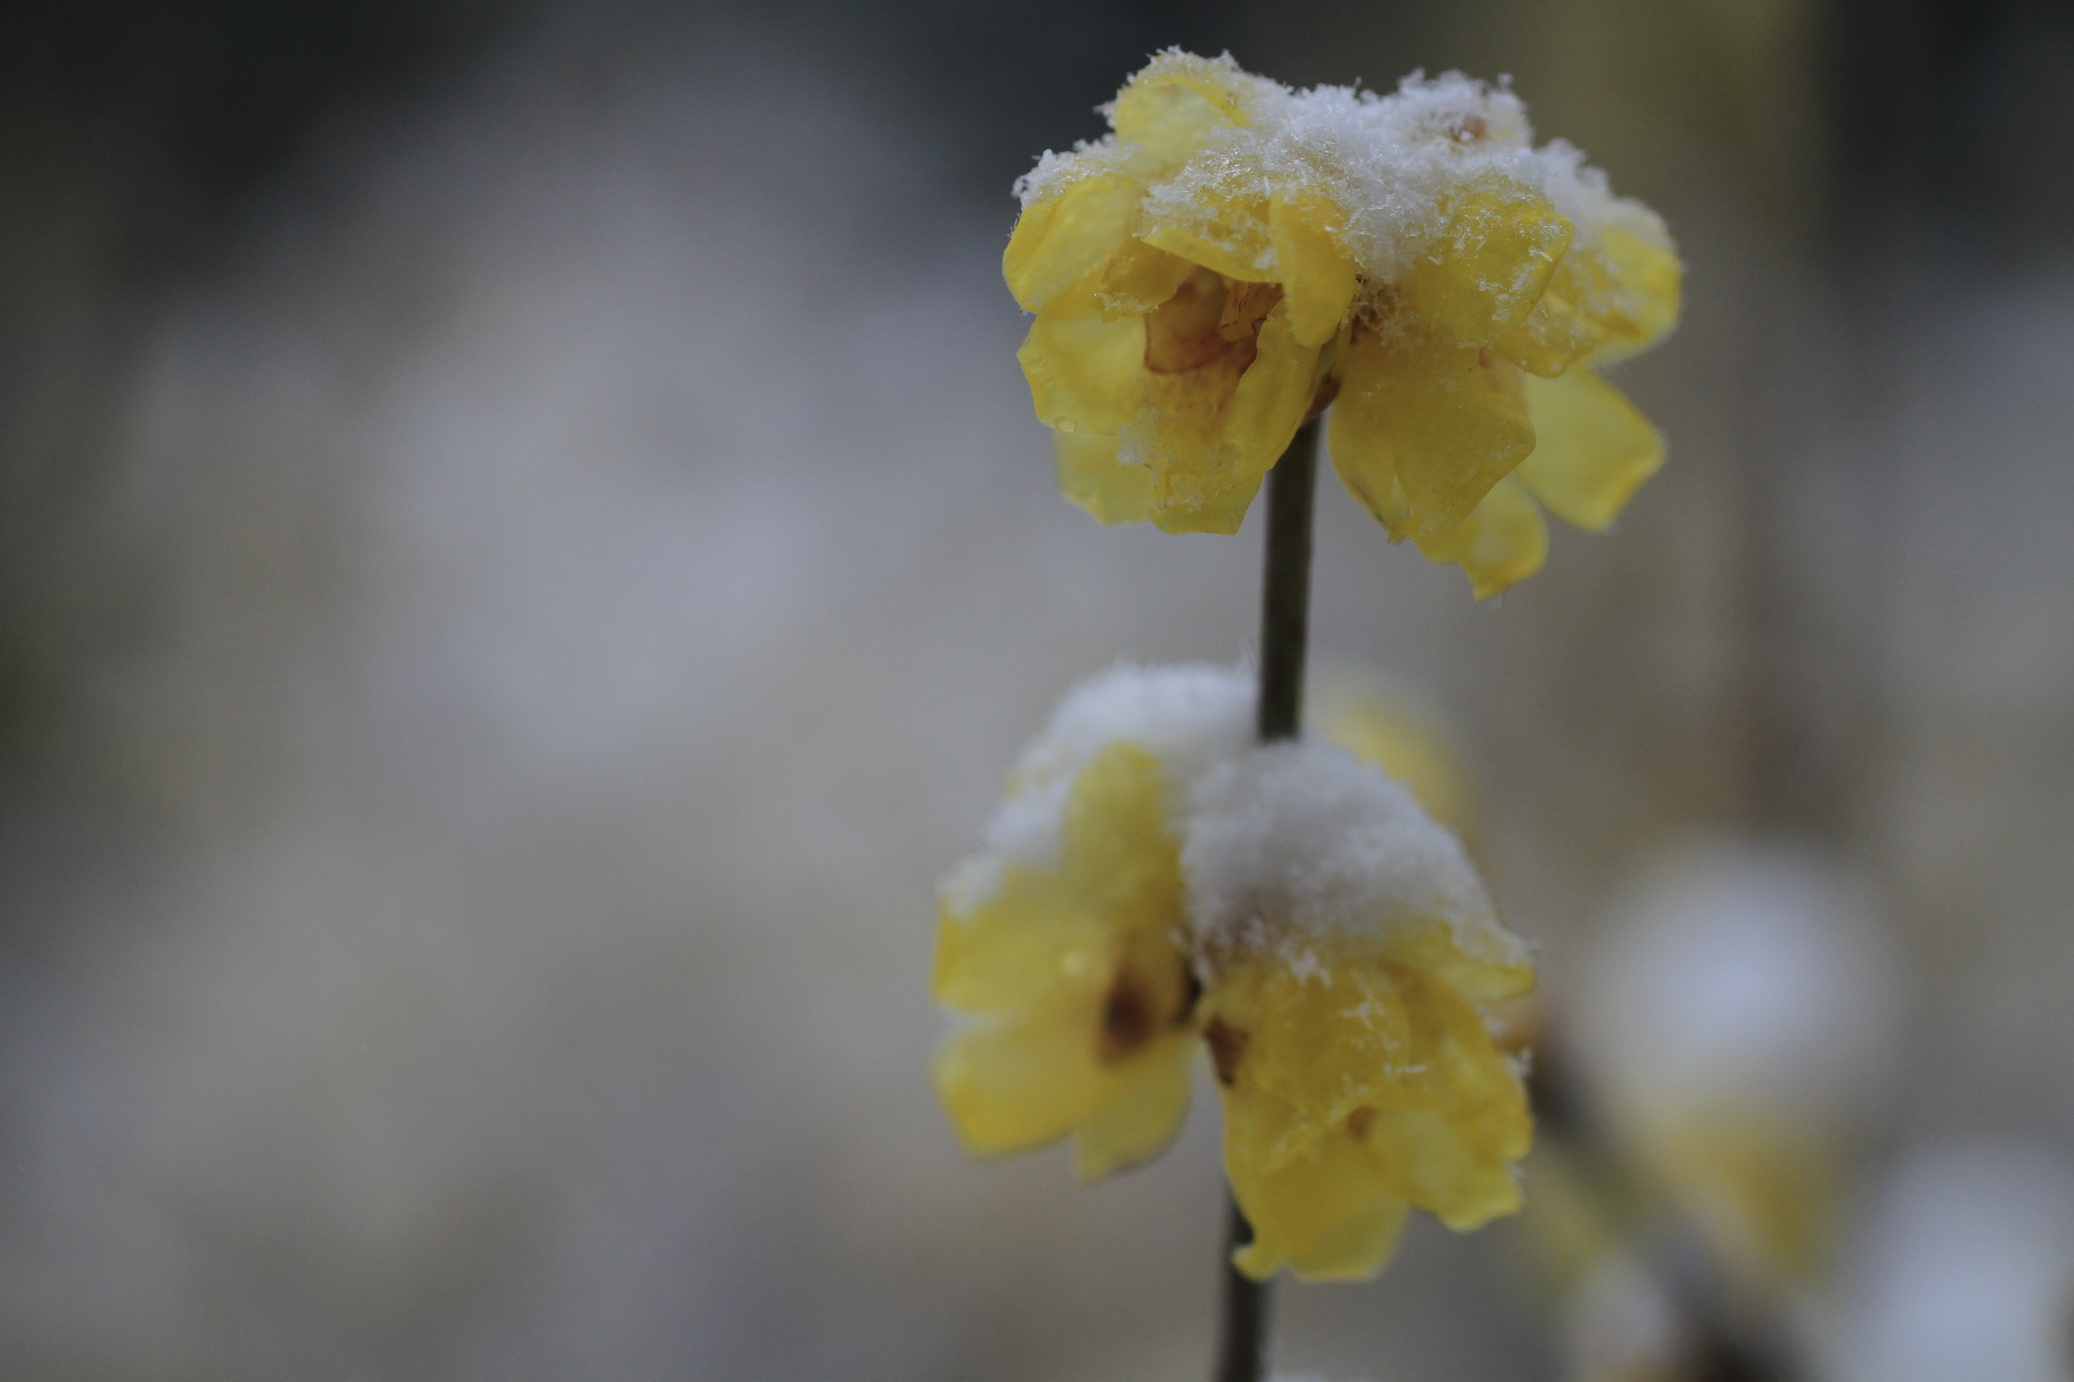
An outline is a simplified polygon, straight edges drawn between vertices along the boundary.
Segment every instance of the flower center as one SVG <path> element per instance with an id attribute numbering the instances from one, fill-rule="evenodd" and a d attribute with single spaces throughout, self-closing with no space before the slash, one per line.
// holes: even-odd
<path id="1" fill-rule="evenodd" d="M 1213 271 L 1197 267 L 1169 299 L 1146 317 L 1145 369 L 1156 374 L 1188 373 L 1216 363 L 1235 366 L 1234 373 L 1242 373 L 1253 361 L 1260 324 L 1283 295 L 1279 284 L 1233 283 Z"/>

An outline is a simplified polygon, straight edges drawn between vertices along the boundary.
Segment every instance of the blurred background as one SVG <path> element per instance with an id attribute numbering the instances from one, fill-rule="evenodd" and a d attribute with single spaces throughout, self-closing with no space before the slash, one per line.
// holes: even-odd
<path id="1" fill-rule="evenodd" d="M 1314 652 L 1442 716 L 1483 806 L 1479 840 L 1508 920 L 1541 946 L 1544 1126 L 1524 1219 L 1460 1239 L 1424 1221 L 1377 1282 L 1280 1292 L 1276 1365 L 1336 1382 L 1796 1378 L 2050 1382 L 2074 1377 L 2074 618 L 2074 7 L 2034 0 L 1495 0 L 1491 3 L 654 3 L 563 0 L 21 0 L 0 14 L 0 1376 L 34 1379 L 1187 1379 L 1207 1369 L 1220 1195 L 1213 1099 L 1163 1161 L 1081 1192 L 1061 1151 L 985 1166 L 962 1159 L 926 1082 L 933 882 L 976 838 L 1010 761 L 1066 685 L 1116 659 L 1235 659 L 1255 631 L 1258 540 L 1100 529 L 1062 501 L 1013 356 L 1023 324 L 997 273 L 1017 177 L 1038 151 L 1101 133 L 1095 107 L 1155 48 L 1223 51 L 1282 81 L 1393 83 L 1412 68 L 1512 75 L 1543 137 L 1565 136 L 1669 220 L 1689 267 L 1686 325 L 1620 380 L 1670 437 L 1671 461 L 1607 538 L 1559 532 L 1544 573 L 1485 607 L 1324 482 Z"/>

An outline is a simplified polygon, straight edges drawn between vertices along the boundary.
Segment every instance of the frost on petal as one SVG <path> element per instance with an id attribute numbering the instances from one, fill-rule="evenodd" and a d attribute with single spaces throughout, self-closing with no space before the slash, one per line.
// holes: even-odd
<path id="1" fill-rule="evenodd" d="M 1167 786 L 1169 813 L 1177 817 L 1202 776 L 1243 748 L 1252 736 L 1254 683 L 1242 669 L 1206 663 L 1155 667 L 1120 664 L 1080 682 L 1061 701 L 1046 727 L 1022 754 L 1010 776 L 1005 798 L 986 830 L 982 850 L 952 873 L 943 886 L 946 906 L 963 914 L 986 900 L 999 885 L 1005 864 L 1052 865 L 1059 860 L 1064 812 L 1074 781 L 1095 756 L 1119 741 L 1140 745 L 1158 760 Z"/>

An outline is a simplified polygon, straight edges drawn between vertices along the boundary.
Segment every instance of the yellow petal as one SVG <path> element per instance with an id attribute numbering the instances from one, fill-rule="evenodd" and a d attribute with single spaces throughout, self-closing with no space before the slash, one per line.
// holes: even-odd
<path id="1" fill-rule="evenodd" d="M 1414 943 L 1342 936 L 1283 942 L 1221 963 L 1209 995 L 1206 1027 L 1227 1111 L 1226 1162 L 1235 1193 L 1259 1236 L 1237 1260 L 1242 1270 L 1261 1277 L 1283 1264 L 1310 1277 L 1347 1278 L 1369 1275 L 1387 1258 L 1407 1204 L 1429 1210 L 1453 1227 L 1465 1230 L 1518 1207 L 1519 1193 L 1510 1168 L 1529 1148 L 1531 1125 L 1520 1075 L 1493 1042 L 1475 1005 L 1425 962 L 1454 948 L 1447 927 L 1420 932 Z"/>
<path id="2" fill-rule="evenodd" d="M 1489 598 L 1538 571 L 1546 558 L 1548 543 L 1547 527 L 1537 504 L 1515 477 L 1508 476 L 1495 485 L 1460 526 L 1437 537 L 1418 536 L 1415 541 L 1431 561 L 1461 565 L 1477 599 Z"/>
<path id="3" fill-rule="evenodd" d="M 1603 336 L 1603 331 L 1584 317 L 1555 283 L 1551 284 L 1524 320 L 1498 340 L 1498 348 L 1529 374 L 1550 378 L 1561 375 L 1571 364 L 1587 355 Z"/>
<path id="4" fill-rule="evenodd" d="M 1144 321 L 1139 318 L 1106 319 L 1092 288 L 1086 284 L 1049 302 L 1036 316 L 1018 355 L 1031 391 L 1037 418 L 1059 431 L 1092 436 L 1114 436 L 1133 421 L 1145 404 Z"/>
<path id="5" fill-rule="evenodd" d="M 1174 937 L 1185 923 L 1178 846 L 1166 826 L 1165 782 L 1156 755 L 1136 744 L 1121 740 L 1096 754 L 1075 778 L 1062 811 L 1060 862 L 1051 867 L 1013 861 L 1002 866 L 992 891 L 960 914 L 946 902 L 940 912 L 935 997 L 952 1010 L 977 1013 L 1025 1010 L 1049 1003 L 1097 1005 L 1110 990 L 1120 967 L 1141 946 L 1180 954 Z M 1154 1004 L 1162 1013 L 1176 1006 L 1187 966 L 1180 957 L 1173 978 L 1157 977 Z M 1143 968 L 1158 968 L 1148 957 Z"/>
<path id="6" fill-rule="evenodd" d="M 1358 285 L 1358 270 L 1343 243 L 1344 219 L 1337 205 L 1322 192 L 1310 191 L 1286 196 L 1278 193 L 1270 200 L 1269 229 L 1279 277 L 1285 292 L 1294 339 L 1301 345 L 1318 346 L 1333 338 L 1347 314 Z"/>
<path id="7" fill-rule="evenodd" d="M 1448 344 L 1425 336 L 1403 334 L 1388 342 L 1376 335 L 1355 335 L 1340 356 L 1343 381 L 1328 434 L 1333 460 L 1347 486 L 1395 536 L 1444 536 L 1458 529 L 1491 489 L 1533 450 L 1533 430 L 1525 408 L 1518 368 L 1493 349 Z"/>
<path id="8" fill-rule="evenodd" d="M 1248 125 L 1247 98 L 1258 80 L 1232 64 L 1175 52 L 1162 53 L 1131 79 L 1118 96 L 1110 116 L 1119 139 L 1138 142 L 1163 162 L 1185 161 L 1217 128 Z"/>
<path id="9" fill-rule="evenodd" d="M 1170 372 L 1148 371 L 1151 429 L 1148 460 L 1155 474 L 1153 522 L 1166 532 L 1236 532 L 1265 475 L 1288 446 L 1310 405 L 1319 350 L 1296 343 L 1284 308 L 1278 305 L 1260 322 L 1249 363 L 1243 347 L 1208 356 L 1198 367 Z"/>
<path id="10" fill-rule="evenodd" d="M 1406 306 L 1422 321 L 1454 342 L 1477 345 L 1492 344 L 1519 325 L 1542 295 L 1572 235 L 1573 225 L 1536 191 L 1510 179 L 1495 179 L 1450 200 L 1442 233 L 1399 284 Z"/>
<path id="11" fill-rule="evenodd" d="M 1665 232 L 1653 216 L 1638 215 L 1629 222 L 1609 225 L 1601 233 L 1601 255 L 1607 267 L 1609 290 L 1599 313 L 1606 337 L 1590 357 L 1597 364 L 1628 357 L 1657 343 L 1675 327 L 1681 308 L 1682 268 Z"/>
<path id="12" fill-rule="evenodd" d="M 1136 523 L 1151 517 L 1154 475 L 1145 465 L 1121 461 L 1117 437 L 1088 436 L 1054 431 L 1053 436 L 1058 482 L 1065 497 L 1104 524 Z"/>
<path id="13" fill-rule="evenodd" d="M 1117 1077 L 1098 1061 L 1090 1033 L 1099 1018 L 1094 1004 L 1081 1008 L 1059 1008 L 956 1031 L 938 1052 L 932 1072 L 941 1101 L 963 1144 L 973 1155 L 998 1155 L 1029 1149 L 1061 1137 L 1105 1107 L 1116 1093 Z"/>
<path id="14" fill-rule="evenodd" d="M 1234 175 L 1229 188 L 1213 186 L 1202 191 L 1189 206 L 1156 219 L 1149 217 L 1138 234 L 1142 240 L 1234 280 L 1261 283 L 1276 281 L 1278 274 L 1269 222 L 1270 209 L 1267 197 L 1254 190 L 1255 179 Z"/>
<path id="15" fill-rule="evenodd" d="M 1490 1138 L 1476 1139 L 1466 1133 L 1460 1121 L 1430 1110 L 1378 1111 L 1367 1127 L 1366 1146 L 1378 1169 L 1408 1202 L 1418 1204 L 1456 1232 L 1471 1231 L 1494 1219 L 1517 1212 L 1524 1198 L 1510 1165 L 1526 1152 L 1524 1146 L 1508 1155 L 1494 1153 Z M 1519 1122 L 1530 1129 L 1523 1104 L 1517 1110 Z"/>
<path id="16" fill-rule="evenodd" d="M 1128 238 L 1119 252 L 1105 266 L 1095 292 L 1106 317 L 1146 315 L 1170 300 L 1196 267 L 1188 261 L 1135 238 Z"/>
<path id="17" fill-rule="evenodd" d="M 1679 310 L 1682 270 L 1662 224 L 1646 212 L 1629 206 L 1600 229 L 1593 244 L 1571 247 L 1563 256 L 1533 312 L 1500 339 L 1500 348 L 1528 372 L 1553 379 L 1579 359 L 1603 363 L 1631 355 L 1657 342 L 1675 326 Z"/>
<path id="18" fill-rule="evenodd" d="M 1119 172 L 1081 178 L 1051 197 L 1025 209 L 1018 220 L 1003 256 L 1003 276 L 1019 304 L 1027 311 L 1036 311 L 1098 269 L 1125 244 L 1130 220 L 1144 189 L 1136 179 Z"/>
<path id="19" fill-rule="evenodd" d="M 1158 758 L 1140 745 L 1117 741 L 1097 753 L 1074 779 L 1062 809 L 1058 863 L 1006 862 L 990 890 L 976 901 L 946 902 L 940 918 L 935 989 L 940 1003 L 988 1018 L 954 1034 L 936 1057 L 935 1080 L 949 1116 L 969 1149 L 980 1155 L 1016 1151 L 1083 1129 L 1082 1166 L 1090 1175 L 1151 1153 L 1170 1135 L 1186 1096 L 1186 1066 L 1197 994 L 1188 956 L 1180 941 L 1186 919 L 1178 846 L 1166 825 L 1166 783 Z"/>
<path id="20" fill-rule="evenodd" d="M 1273 1095 L 1258 1094 L 1226 1098 L 1226 1163 L 1233 1192 L 1254 1231 L 1253 1241 L 1233 1255 L 1234 1266 L 1254 1280 L 1264 1280 L 1284 1265 L 1304 1280 L 1351 1281 L 1370 1278 L 1389 1260 L 1402 1233 L 1409 1207 L 1375 1173 L 1366 1148 L 1345 1132 L 1328 1137 L 1306 1155 L 1269 1172 L 1250 1148 L 1256 1106 L 1273 1101 Z"/>
<path id="21" fill-rule="evenodd" d="M 1662 435 L 1617 389 L 1584 367 L 1554 379 L 1529 378 L 1525 392 L 1536 437 L 1535 449 L 1516 472 L 1518 480 L 1555 514 L 1582 529 L 1601 531 L 1618 515 L 1636 488 L 1658 470 L 1666 457 Z"/>
<path id="22" fill-rule="evenodd" d="M 1087 1119 L 1075 1133 L 1076 1174 L 1083 1184 L 1155 1157 L 1174 1139 L 1185 1117 L 1190 1099 L 1194 1033 L 1192 1027 L 1162 1038 L 1158 1046 L 1129 1064 L 1107 1106 Z"/>

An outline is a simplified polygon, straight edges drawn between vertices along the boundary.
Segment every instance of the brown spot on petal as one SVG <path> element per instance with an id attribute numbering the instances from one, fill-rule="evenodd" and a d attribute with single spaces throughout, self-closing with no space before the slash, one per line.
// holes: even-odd
<path id="1" fill-rule="evenodd" d="M 1228 1086 L 1233 1084 L 1250 1037 L 1249 1033 L 1226 1023 L 1220 1018 L 1213 1017 L 1206 1026 L 1205 1034 L 1217 1076 L 1221 1084 Z"/>
<path id="2" fill-rule="evenodd" d="M 1194 1016 L 1194 1012 L 1204 990 L 1203 985 L 1191 966 L 1183 960 L 1183 980 L 1181 1001 L 1169 1024 L 1177 1028 L 1187 1025 Z"/>
<path id="3" fill-rule="evenodd" d="M 1098 1049 L 1101 1060 L 1108 1065 L 1118 1063 L 1145 1045 L 1155 1034 L 1157 1019 L 1150 996 L 1128 969 L 1120 970 L 1105 1000 Z"/>
<path id="4" fill-rule="evenodd" d="M 1355 1109 L 1347 1116 L 1347 1130 L 1357 1139 L 1365 1139 L 1373 1124 L 1376 1114 L 1373 1108 L 1362 1106 Z"/>

